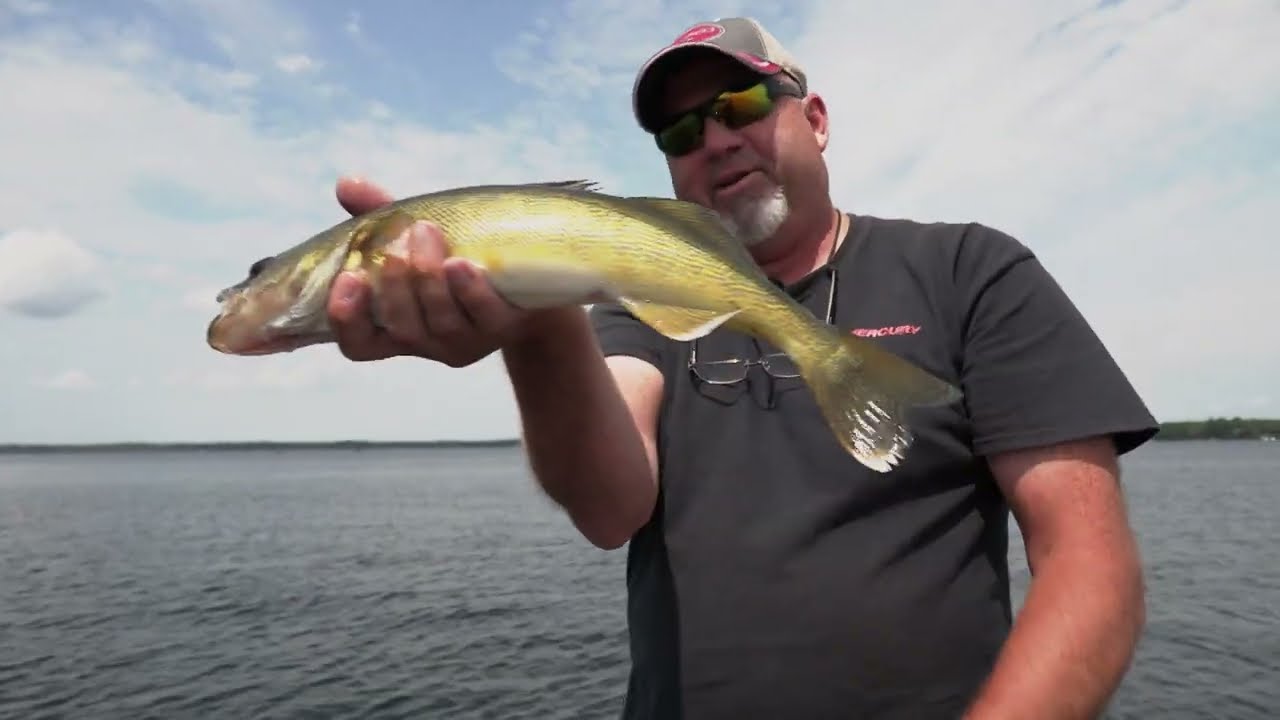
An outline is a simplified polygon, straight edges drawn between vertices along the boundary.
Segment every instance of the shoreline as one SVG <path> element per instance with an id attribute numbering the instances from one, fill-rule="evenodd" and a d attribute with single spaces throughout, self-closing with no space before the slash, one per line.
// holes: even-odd
<path id="1" fill-rule="evenodd" d="M 1205 419 L 1181 421 L 1172 421 L 1161 423 L 1161 429 L 1154 440 L 1162 441 L 1197 440 L 1244 440 L 1275 441 L 1280 438 L 1280 419 L 1231 417 L 1210 417 Z"/>
<path id="2" fill-rule="evenodd" d="M 0 444 L 0 454 L 76 453 L 83 452 L 160 452 L 183 451 L 306 450 L 342 449 L 346 450 L 405 449 L 495 448 L 518 447 L 520 439 L 407 441 L 374 441 L 356 440 L 334 441 L 197 441 L 154 442 L 136 441 L 89 443 L 12 443 Z"/>
<path id="3" fill-rule="evenodd" d="M 0 454 L 32 454 L 112 452 L 233 451 L 257 450 L 270 451 L 303 450 L 455 449 L 519 448 L 521 441 L 518 437 L 467 440 L 328 440 L 306 441 L 182 441 L 164 442 L 130 441 L 72 443 L 0 443 Z M 1211 418 L 1204 420 L 1165 422 L 1152 442 L 1171 442 L 1205 440 L 1239 440 L 1269 442 L 1280 441 L 1280 419 Z"/>

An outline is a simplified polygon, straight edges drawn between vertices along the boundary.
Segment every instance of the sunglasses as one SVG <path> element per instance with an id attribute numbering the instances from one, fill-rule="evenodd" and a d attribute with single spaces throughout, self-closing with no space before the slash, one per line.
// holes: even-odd
<path id="1" fill-rule="evenodd" d="M 736 130 L 762 120 L 774 110 L 778 98 L 786 96 L 801 98 L 802 94 L 798 88 L 774 75 L 743 88 L 725 91 L 678 116 L 654 134 L 659 149 L 668 156 L 679 157 L 690 153 L 701 147 L 705 134 L 705 125 L 708 118 L 715 119 L 729 129 Z"/>

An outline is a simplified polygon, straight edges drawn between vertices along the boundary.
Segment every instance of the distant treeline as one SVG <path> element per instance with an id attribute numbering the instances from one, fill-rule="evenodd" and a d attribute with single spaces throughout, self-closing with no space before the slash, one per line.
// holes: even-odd
<path id="1" fill-rule="evenodd" d="M 166 443 L 132 442 L 71 444 L 0 444 L 0 453 L 31 453 L 180 451 L 277 450 L 322 449 L 352 449 L 357 450 L 437 448 L 488 448 L 513 447 L 519 444 L 518 439 L 494 439 L 490 440 L 389 441 L 326 441 L 304 442 L 250 441 L 226 442 L 180 442 Z"/>
<path id="2" fill-rule="evenodd" d="M 1264 437 L 1280 437 L 1280 419 L 1234 418 L 1212 418 L 1194 421 L 1167 422 L 1162 424 L 1158 439 L 1165 440 L 1231 439 L 1258 439 Z"/>
<path id="3" fill-rule="evenodd" d="M 290 450 L 311 449 L 344 449 L 353 450 L 458 448 L 506 448 L 519 446 L 519 439 L 396 441 L 327 441 L 305 442 L 250 441 L 232 442 L 186 442 L 164 443 L 132 442 L 69 444 L 0 444 L 0 453 L 130 452 L 164 451 Z M 1280 419 L 1261 419 L 1232 417 L 1162 423 L 1157 440 L 1240 439 L 1280 438 Z"/>

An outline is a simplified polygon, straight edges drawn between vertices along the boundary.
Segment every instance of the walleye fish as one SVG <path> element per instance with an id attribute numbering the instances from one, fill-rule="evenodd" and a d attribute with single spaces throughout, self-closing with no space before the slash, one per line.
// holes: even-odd
<path id="1" fill-rule="evenodd" d="M 591 181 L 574 181 L 464 187 L 405 198 L 338 224 L 285 251 L 254 263 L 245 279 L 219 293 L 220 311 L 207 327 L 207 344 L 220 352 L 237 355 L 272 354 L 333 341 L 325 310 L 330 284 L 343 269 L 364 269 L 377 292 L 378 272 L 386 257 L 386 246 L 419 218 L 440 225 L 451 255 L 466 258 L 485 269 L 495 289 L 513 304 L 529 309 L 616 300 L 652 329 L 675 341 L 692 341 L 721 326 L 768 341 L 793 359 L 840 445 L 862 464 L 883 473 L 900 463 L 912 440 L 905 415 L 911 407 L 954 402 L 958 389 L 867 340 L 829 326 L 773 284 L 713 211 L 695 203 L 663 198 L 614 196 L 599 191 Z"/>

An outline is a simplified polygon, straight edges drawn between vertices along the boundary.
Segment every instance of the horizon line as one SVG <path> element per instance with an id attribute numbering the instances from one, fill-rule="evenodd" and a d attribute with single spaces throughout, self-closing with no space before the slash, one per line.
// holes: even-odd
<path id="1" fill-rule="evenodd" d="M 80 442 L 0 442 L 0 453 L 101 450 L 180 449 L 286 449 L 362 447 L 377 448 L 501 447 L 519 445 L 522 441 L 520 437 L 497 437 L 472 439 L 388 440 L 361 439 L 321 440 L 189 440 L 161 441 L 127 440 Z M 1249 424 L 1260 423 L 1267 424 L 1280 423 L 1280 418 L 1210 416 L 1196 419 L 1165 421 L 1157 423 L 1162 430 L 1173 427 L 1207 423 L 1212 421 Z M 1153 439 L 1160 440 L 1163 433 L 1158 433 Z"/>

